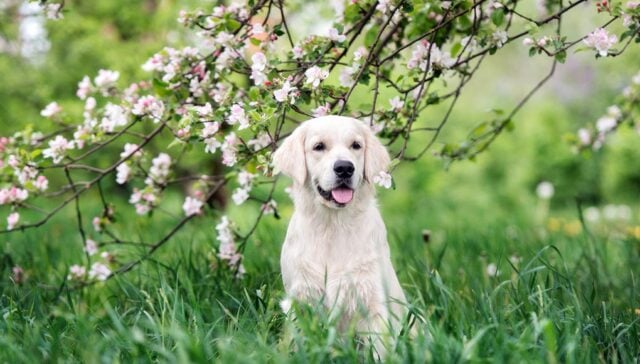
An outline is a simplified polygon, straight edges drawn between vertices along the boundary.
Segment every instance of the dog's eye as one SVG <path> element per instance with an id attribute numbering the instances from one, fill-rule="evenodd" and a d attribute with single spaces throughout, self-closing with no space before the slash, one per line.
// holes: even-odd
<path id="1" fill-rule="evenodd" d="M 322 142 L 318 142 L 313 146 L 313 150 L 316 151 L 321 151 L 325 150 L 325 144 Z"/>
<path id="2" fill-rule="evenodd" d="M 361 149 L 361 144 L 359 142 L 355 141 L 354 141 L 351 146 L 352 149 L 357 150 Z"/>

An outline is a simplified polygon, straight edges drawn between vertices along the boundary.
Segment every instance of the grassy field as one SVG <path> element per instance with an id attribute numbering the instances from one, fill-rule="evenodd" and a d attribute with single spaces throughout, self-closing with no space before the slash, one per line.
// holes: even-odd
<path id="1" fill-rule="evenodd" d="M 279 252 L 290 208 L 285 207 L 282 220 L 266 219 L 246 248 L 246 277 L 236 281 L 228 271 L 211 268 L 215 218 L 208 215 L 191 224 L 148 261 L 127 274 L 98 285 L 72 292 L 50 284 L 63 281 L 67 266 L 80 259 L 77 231 L 65 215 L 50 224 L 48 229 L 11 236 L 3 251 L 0 335 L 0 361 L 8 363 L 29 362 L 247 362 L 359 362 L 372 360 L 368 351 L 360 348 L 352 335 L 338 335 L 333 322 L 320 314 L 301 308 L 295 326 L 285 320 L 279 304 L 284 295 L 279 272 Z M 640 354 L 640 306 L 636 280 L 640 258 L 640 242 L 631 235 L 614 233 L 609 226 L 593 226 L 585 231 L 570 211 L 565 218 L 550 218 L 539 226 L 504 212 L 500 218 L 468 214 L 468 219 L 456 217 L 454 210 L 429 206 L 434 213 L 419 218 L 409 216 L 414 206 L 408 206 L 407 213 L 385 213 L 392 204 L 394 190 L 383 193 L 382 210 L 388 226 L 394 264 L 413 308 L 426 322 L 417 324 L 421 335 L 413 340 L 401 339 L 396 352 L 387 357 L 388 362 L 637 362 Z M 26 278 L 20 285 L 9 279 L 12 266 L 19 263 L 25 270 Z M 132 222 L 131 233 L 152 234 L 153 229 Z M 423 228 L 432 227 L 430 242 L 423 241 Z M 293 341 L 283 339 L 286 329 Z"/>

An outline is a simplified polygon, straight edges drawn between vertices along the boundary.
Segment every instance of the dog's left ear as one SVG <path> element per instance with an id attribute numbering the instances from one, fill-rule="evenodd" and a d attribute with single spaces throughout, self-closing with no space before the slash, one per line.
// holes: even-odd
<path id="1" fill-rule="evenodd" d="M 287 137 L 279 148 L 275 152 L 273 155 L 274 172 L 277 173 L 281 172 L 286 175 L 292 178 L 296 184 L 303 185 L 305 182 L 307 173 L 304 149 L 305 134 L 304 125 L 294 130 L 292 134 Z"/>
<path id="2" fill-rule="evenodd" d="M 362 124 L 364 130 L 365 128 L 365 157 L 364 174 L 365 180 L 370 183 L 373 181 L 373 177 L 377 175 L 381 172 L 386 171 L 390 163 L 390 157 L 386 149 L 370 128 L 366 124 Z"/>

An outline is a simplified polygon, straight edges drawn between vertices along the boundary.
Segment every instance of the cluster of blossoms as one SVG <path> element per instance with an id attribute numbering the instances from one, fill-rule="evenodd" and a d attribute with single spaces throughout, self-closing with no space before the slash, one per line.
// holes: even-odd
<path id="1" fill-rule="evenodd" d="M 633 115 L 638 97 L 640 97 L 640 72 L 631 78 L 631 84 L 623 90 L 620 105 L 613 105 L 607 108 L 606 114 L 599 118 L 596 122 L 594 128 L 585 127 L 578 130 L 575 138 L 578 149 L 590 149 L 597 150 L 603 147 L 606 141 L 607 136 L 612 133 L 624 123 L 628 121 L 636 130 L 640 135 L 640 123 L 634 120 Z"/>
<path id="2" fill-rule="evenodd" d="M 552 40 L 551 38 L 547 36 L 542 36 L 544 37 L 536 38 L 538 39 L 531 37 L 525 37 L 522 42 L 524 46 L 543 48 L 545 48 Z"/>
<path id="3" fill-rule="evenodd" d="M 236 205 L 241 205 L 249 198 L 253 179 L 257 176 L 245 170 L 243 170 L 238 173 L 237 179 L 239 186 L 232 194 L 232 199 Z"/>
<path id="4" fill-rule="evenodd" d="M 423 72 L 434 67 L 440 69 L 447 69 L 451 67 L 455 64 L 455 59 L 452 59 L 449 53 L 441 50 L 436 44 L 432 44 L 426 40 L 417 43 L 413 49 L 411 57 L 407 64 L 407 69 L 413 69 L 417 68 Z"/>
<path id="5" fill-rule="evenodd" d="M 242 255 L 238 252 L 234 237 L 234 233 L 232 229 L 232 225 L 227 216 L 223 216 L 215 228 L 217 232 L 217 239 L 220 243 L 217 256 L 221 261 L 225 262 L 230 268 L 236 272 L 236 276 L 240 278 L 244 275 L 245 271 L 242 261 Z"/>
<path id="6" fill-rule="evenodd" d="M 112 275 L 112 271 L 109 267 L 115 260 L 114 256 L 107 251 L 103 251 L 100 255 L 100 257 L 103 261 L 94 262 L 91 266 L 88 272 L 85 266 L 75 264 L 69 267 L 68 279 L 70 280 L 82 282 L 86 280 L 95 281 L 105 281 Z M 91 239 L 87 239 L 83 250 L 88 257 L 95 256 L 99 251 L 99 246 L 97 242 Z"/>
<path id="7" fill-rule="evenodd" d="M 387 189 L 391 188 L 393 183 L 392 178 L 392 176 L 388 173 L 384 171 L 380 171 L 377 175 L 373 177 L 373 182 L 378 185 L 382 187 Z"/>
<path id="8" fill-rule="evenodd" d="M 356 76 L 359 71 L 361 67 L 363 67 L 368 55 L 368 50 L 364 47 L 360 47 L 354 51 L 352 64 L 348 67 L 344 67 L 339 75 L 339 81 L 341 86 L 346 87 L 352 87 L 356 81 L 354 77 Z"/>

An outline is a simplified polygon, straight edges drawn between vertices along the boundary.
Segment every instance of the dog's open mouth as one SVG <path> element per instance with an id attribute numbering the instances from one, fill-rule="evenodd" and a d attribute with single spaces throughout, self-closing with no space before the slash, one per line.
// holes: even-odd
<path id="1" fill-rule="evenodd" d="M 336 187 L 329 191 L 324 190 L 320 186 L 316 186 L 318 191 L 321 196 L 328 201 L 332 201 L 336 203 L 340 206 L 343 206 L 347 204 L 352 201 L 354 192 L 352 189 L 345 185 L 341 185 Z"/>

